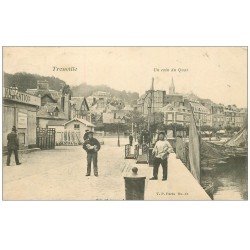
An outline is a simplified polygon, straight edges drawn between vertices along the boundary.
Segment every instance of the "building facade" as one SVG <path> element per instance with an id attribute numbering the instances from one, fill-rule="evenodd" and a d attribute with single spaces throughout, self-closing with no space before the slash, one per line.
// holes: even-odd
<path id="1" fill-rule="evenodd" d="M 198 127 L 205 126 L 205 125 L 212 126 L 212 117 L 210 112 L 208 108 L 207 108 L 201 104 L 197 102 L 190 102 L 190 104 L 192 108 L 194 115 L 195 120 Z"/>
<path id="2" fill-rule="evenodd" d="M 36 147 L 36 120 L 37 110 L 41 103 L 41 98 L 25 93 L 19 92 L 17 88 L 3 88 L 3 148 L 6 149 L 7 143 L 7 134 L 10 133 L 13 126 L 17 126 L 20 148 L 24 147 L 25 148 L 31 148 Z"/>
<path id="3" fill-rule="evenodd" d="M 145 115 L 146 115 L 150 112 L 153 113 L 157 112 L 161 112 L 161 110 L 164 106 L 165 105 L 165 101 L 166 91 L 158 90 L 148 90 L 150 91 L 146 91 L 146 93 L 139 98 L 137 102 L 137 110 Z"/>
<path id="4" fill-rule="evenodd" d="M 94 131 L 95 125 L 94 125 L 86 120 L 78 118 L 75 118 L 65 123 L 64 124 L 64 129 L 67 130 L 73 131 L 77 133 L 79 133 L 79 139 L 82 143 L 83 141 L 83 137 L 86 131 L 87 130 L 95 132 Z"/>
<path id="5" fill-rule="evenodd" d="M 35 95 L 41 99 L 41 104 L 37 111 L 37 127 L 43 128 L 47 128 L 49 124 L 50 125 L 61 123 L 63 123 L 62 124 L 71 119 L 71 111 L 70 100 L 71 98 L 70 94 L 63 94 L 62 91 L 63 90 L 59 91 L 49 89 L 49 86 L 48 81 L 44 80 L 42 81 L 37 81 L 37 89 L 29 89 L 25 92 Z"/>
<path id="6" fill-rule="evenodd" d="M 164 123 L 168 124 L 172 123 L 187 124 L 191 113 L 191 108 L 194 113 L 195 119 L 198 127 L 205 126 L 210 126 L 218 130 L 223 129 L 228 126 L 233 127 L 241 127 L 245 124 L 247 115 L 247 109 L 241 108 L 237 108 L 236 105 L 230 105 L 226 106 L 222 104 L 217 104 L 209 99 L 202 99 L 192 92 L 185 94 L 181 94 L 176 92 L 174 83 L 173 78 L 169 88 L 169 94 L 166 94 L 165 91 L 155 91 L 153 84 L 150 91 L 148 91 L 138 99 L 137 104 L 137 110 L 145 115 L 148 115 L 150 111 L 151 113 L 158 112 L 161 110 L 164 114 Z"/>
<path id="7" fill-rule="evenodd" d="M 38 112 L 37 110 L 37 127 L 43 128 L 47 128 L 49 124 L 50 125 L 61 123 L 62 124 L 69 120 L 68 119 L 64 112 L 62 111 L 60 106 L 56 103 L 48 103 L 38 108 Z"/>
<path id="8" fill-rule="evenodd" d="M 238 127 L 243 127 L 247 122 L 247 110 L 243 108 L 239 110 L 240 111 L 236 113 L 235 120 L 235 126 Z"/>
<path id="9" fill-rule="evenodd" d="M 185 126 L 189 125 L 190 121 L 190 110 L 184 106 L 181 106 L 177 107 L 172 104 L 168 104 L 162 108 L 162 111 L 164 115 L 164 124 L 168 125 L 171 124 L 175 124 L 173 123 L 179 124 Z"/>
<path id="10" fill-rule="evenodd" d="M 88 121 L 89 116 L 89 112 L 90 110 L 87 101 L 85 97 L 71 97 L 70 104 L 71 117 L 72 119 L 74 118 L 87 119 Z"/>
<path id="11" fill-rule="evenodd" d="M 104 109 L 108 102 L 108 101 L 111 97 L 110 93 L 102 91 L 98 91 L 94 92 L 91 96 L 89 96 L 86 98 L 89 106 L 97 105 L 99 109 Z"/>

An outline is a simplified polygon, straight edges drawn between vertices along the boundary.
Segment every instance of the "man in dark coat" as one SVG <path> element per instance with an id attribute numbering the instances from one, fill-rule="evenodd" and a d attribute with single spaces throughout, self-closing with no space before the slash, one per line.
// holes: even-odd
<path id="1" fill-rule="evenodd" d="M 86 176 L 90 176 L 91 174 L 91 162 L 93 161 L 94 174 L 97 178 L 98 174 L 98 168 L 97 164 L 98 160 L 98 151 L 99 151 L 101 147 L 99 141 L 95 138 L 93 136 L 93 132 L 90 131 L 88 134 L 88 139 L 85 140 L 83 144 L 83 148 L 87 153 L 87 172 Z"/>
<path id="2" fill-rule="evenodd" d="M 12 153 L 13 152 L 14 152 L 16 165 L 20 165 L 21 163 L 20 164 L 18 156 L 19 142 L 17 132 L 17 130 L 15 126 L 13 126 L 12 131 L 12 132 L 7 135 L 7 141 L 8 139 L 7 147 L 8 151 L 7 162 L 7 166 L 10 166 L 10 160 Z"/>

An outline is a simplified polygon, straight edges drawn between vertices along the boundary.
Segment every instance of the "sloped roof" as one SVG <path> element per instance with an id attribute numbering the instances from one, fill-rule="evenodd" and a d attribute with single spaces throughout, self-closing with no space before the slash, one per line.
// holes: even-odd
<path id="1" fill-rule="evenodd" d="M 184 112 L 188 112 L 190 111 L 187 107 L 183 106 L 176 107 L 172 104 L 170 103 L 165 106 L 161 108 L 162 113 L 163 112 L 170 111 L 174 110 L 172 111 Z"/>
<path id="2" fill-rule="evenodd" d="M 174 106 L 170 103 L 165 106 L 161 108 L 161 110 L 162 112 L 172 110 L 174 110 Z"/>
<path id="3" fill-rule="evenodd" d="M 90 107 L 90 110 L 97 113 L 102 113 L 104 111 L 105 107 L 101 108 L 97 106 L 97 103 L 95 104 L 94 105 Z"/>
<path id="4" fill-rule="evenodd" d="M 78 121 L 89 127 L 95 127 L 95 125 L 88 121 L 84 119 L 76 118 L 75 118 L 63 124 L 65 125 L 71 122 Z"/>
<path id="5" fill-rule="evenodd" d="M 74 105 L 75 105 L 76 110 L 80 110 L 83 102 L 85 102 L 85 105 L 87 105 L 88 110 L 89 108 L 85 97 L 71 97 L 71 104 Z"/>
<path id="6" fill-rule="evenodd" d="M 44 97 L 47 96 L 55 103 L 57 103 L 57 99 L 54 98 L 51 94 L 52 93 L 45 93 L 42 95 L 38 95 L 41 96 L 42 99 Z"/>
<path id="7" fill-rule="evenodd" d="M 41 95 L 40 96 L 42 97 L 46 95 L 47 95 L 51 96 L 56 102 L 60 97 L 61 99 L 61 92 L 54 90 L 47 89 L 49 90 L 43 89 L 28 89 L 27 88 L 26 93 L 37 96 Z"/>
<path id="8" fill-rule="evenodd" d="M 57 103 L 48 103 L 43 106 L 41 106 L 37 112 L 37 117 L 48 118 L 64 119 L 66 118 L 64 113 L 60 111 L 60 109 Z M 54 109 L 58 109 L 58 116 L 50 115 L 56 110 Z"/>
<path id="9" fill-rule="evenodd" d="M 53 99 L 58 100 L 60 97 L 61 99 L 62 94 L 59 92 L 55 90 L 49 90 L 49 92 L 51 95 Z"/>
<path id="10" fill-rule="evenodd" d="M 201 108 L 209 110 L 207 109 L 209 108 L 207 108 L 200 103 L 196 102 L 190 102 L 191 106 Z"/>
<path id="11" fill-rule="evenodd" d="M 64 126 L 65 121 L 61 120 L 49 120 L 47 124 L 49 126 Z"/>
<path id="12" fill-rule="evenodd" d="M 139 96 L 139 99 L 145 99 L 145 98 L 147 95 L 147 93 L 143 94 L 140 98 Z"/>
<path id="13" fill-rule="evenodd" d="M 105 107 L 98 107 L 98 103 L 94 104 L 94 105 L 90 107 L 90 110 L 94 112 L 101 113 L 105 111 L 114 111 L 118 109 L 114 106 L 110 104 L 105 105 Z"/>

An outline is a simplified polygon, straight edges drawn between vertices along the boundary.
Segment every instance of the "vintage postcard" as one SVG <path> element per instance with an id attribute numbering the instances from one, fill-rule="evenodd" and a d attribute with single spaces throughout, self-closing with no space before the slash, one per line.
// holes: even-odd
<path id="1" fill-rule="evenodd" d="M 3 119 L 2 130 L 3 160 L 2 164 L 3 178 L 3 200 L 171 200 L 248 200 L 247 95 L 247 69 L 248 47 L 3 47 L 3 86 L 2 107 Z"/>

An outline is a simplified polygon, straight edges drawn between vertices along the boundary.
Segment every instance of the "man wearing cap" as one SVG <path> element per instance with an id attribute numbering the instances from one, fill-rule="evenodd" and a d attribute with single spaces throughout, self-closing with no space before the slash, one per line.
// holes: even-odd
<path id="1" fill-rule="evenodd" d="M 7 166 L 10 166 L 10 160 L 12 153 L 13 152 L 14 152 L 16 165 L 20 165 L 21 163 L 19 162 L 18 153 L 19 146 L 19 142 L 17 134 L 17 130 L 15 126 L 13 126 L 12 131 L 12 132 L 7 135 L 7 141 L 8 139 L 7 147 L 8 151 L 7 162 Z"/>
<path id="2" fill-rule="evenodd" d="M 160 132 L 159 135 L 158 140 L 155 145 L 152 154 L 153 152 L 154 157 L 153 166 L 153 177 L 149 179 L 152 180 L 157 180 L 158 178 L 158 170 L 160 165 L 162 165 L 163 172 L 163 176 L 162 180 L 165 181 L 167 180 L 167 173 L 168 161 L 168 157 L 169 153 L 173 152 L 173 150 L 170 144 L 167 140 L 164 140 L 165 136 L 165 134 L 164 132 Z"/>
<path id="3" fill-rule="evenodd" d="M 89 130 L 85 130 L 85 131 L 84 138 L 83 136 L 84 141 L 88 139 Z"/>
<path id="4" fill-rule="evenodd" d="M 83 148 L 87 153 L 87 172 L 86 176 L 90 176 L 91 174 L 91 164 L 93 160 L 94 175 L 97 177 L 98 175 L 98 168 L 97 164 L 98 160 L 98 151 L 99 151 L 101 146 L 100 145 L 99 141 L 95 138 L 93 136 L 93 132 L 91 131 L 89 132 L 88 133 L 88 139 L 85 140 L 83 144 Z"/>

